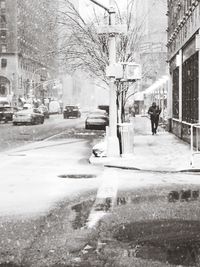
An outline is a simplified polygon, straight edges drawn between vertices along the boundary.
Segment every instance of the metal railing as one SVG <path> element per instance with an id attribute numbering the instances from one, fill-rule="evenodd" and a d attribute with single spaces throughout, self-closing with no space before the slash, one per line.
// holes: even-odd
<path id="1" fill-rule="evenodd" d="M 182 124 L 188 125 L 190 130 L 188 133 L 190 136 L 190 165 L 193 169 L 194 165 L 194 156 L 198 154 L 200 154 L 200 146 L 199 142 L 200 134 L 200 123 L 189 123 L 185 121 L 182 121 Z M 180 123 L 181 121 L 178 119 L 173 118 L 172 120 Z M 194 133 L 194 128 L 196 129 Z M 195 133 L 195 137 L 194 135 Z"/>
<path id="2" fill-rule="evenodd" d="M 199 140 L 200 132 L 199 134 L 200 128 L 200 123 L 195 123 L 197 124 L 190 124 L 191 128 L 190 141 L 191 157 L 190 162 L 191 167 L 194 167 L 194 156 L 198 154 L 200 154 L 199 147 Z M 196 136 L 194 140 L 194 138 L 194 128 L 196 128 Z M 195 141 L 195 148 L 194 146 L 194 142 Z"/>

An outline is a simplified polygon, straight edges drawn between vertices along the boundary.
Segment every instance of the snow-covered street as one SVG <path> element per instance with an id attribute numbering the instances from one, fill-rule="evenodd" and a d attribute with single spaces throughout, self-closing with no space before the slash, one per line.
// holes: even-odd
<path id="1" fill-rule="evenodd" d="M 1 171 L 0 188 L 0 215 L 16 215 L 39 212 L 44 212 L 56 202 L 68 197 L 74 197 L 72 196 L 85 190 L 95 190 L 98 186 L 98 179 L 68 179 L 60 178 L 59 176 L 64 175 L 77 174 L 81 175 L 92 174 L 98 176 L 99 170 L 93 166 L 79 162 L 84 156 L 85 152 L 87 149 L 86 140 L 69 139 L 65 141 L 46 141 L 34 144 L 18 149 L 9 152 L 2 155 L 0 166 Z"/>
<path id="2" fill-rule="evenodd" d="M 1 152 L 0 207 L 0 231 L 1 241 L 0 248 L 1 262 L 15 262 L 17 266 L 51 266 L 61 260 L 66 264 L 89 264 L 95 260 L 99 261 L 98 256 L 100 252 L 109 260 L 108 254 L 117 251 L 125 263 L 135 265 L 135 258 L 127 255 L 134 254 L 133 249 L 126 246 L 126 241 L 132 240 L 128 229 L 132 227 L 138 227 L 137 222 L 144 228 L 142 237 L 137 237 L 136 246 L 141 254 L 139 267 L 147 263 L 144 258 L 146 248 L 142 245 L 140 239 L 150 240 L 148 233 L 148 227 L 154 222 L 159 225 L 152 238 L 156 237 L 161 242 L 166 242 L 166 252 L 159 251 L 158 255 L 166 253 L 171 245 L 171 236 L 177 234 L 177 240 L 182 248 L 182 238 L 186 235 L 187 242 L 191 242 L 191 235 L 195 235 L 200 227 L 193 222 L 199 221 L 200 215 L 199 205 L 200 187 L 199 172 L 180 172 L 179 169 L 187 169 L 190 165 L 186 165 L 190 155 L 189 145 L 181 141 L 161 128 L 156 136 L 152 136 L 149 129 L 149 119 L 137 116 L 134 120 L 135 133 L 134 140 L 134 152 L 132 157 L 111 159 L 101 158 L 95 158 L 92 165 L 88 162 L 93 146 L 103 135 L 97 131 L 84 131 L 80 129 L 74 130 L 72 137 L 67 130 L 45 140 L 26 144 L 17 148 Z M 147 257 L 155 260 L 160 257 L 150 253 Z M 123 239 L 122 231 L 127 238 L 124 243 L 119 243 L 118 239 Z M 162 233 L 169 232 L 169 236 L 163 239 Z M 116 254 L 113 259 L 115 263 L 119 260 Z M 192 230 L 189 235 L 186 234 L 189 226 Z M 107 250 L 100 251 L 105 245 Z M 9 251 L 8 256 L 5 251 Z M 173 257 L 169 259 L 173 262 Z M 189 252 L 191 248 L 187 248 Z"/>

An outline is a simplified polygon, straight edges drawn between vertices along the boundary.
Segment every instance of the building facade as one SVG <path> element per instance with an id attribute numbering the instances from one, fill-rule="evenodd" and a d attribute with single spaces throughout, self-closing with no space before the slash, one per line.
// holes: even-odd
<path id="1" fill-rule="evenodd" d="M 168 26 L 167 30 L 168 34 L 168 40 L 167 44 L 168 50 L 168 58 L 170 74 L 170 105 L 170 116 L 172 119 L 171 126 L 172 132 L 176 134 L 179 137 L 187 141 L 190 141 L 191 130 L 191 125 L 193 125 L 200 122 L 200 78 L 199 80 L 200 74 L 199 40 L 200 22 L 200 5 L 199 0 L 188 0 L 176 1 L 168 0 L 168 9 L 167 13 L 168 17 Z"/>
<path id="2" fill-rule="evenodd" d="M 44 0 L 36 0 L 32 1 L 26 0 L 0 0 L 0 97 L 7 97 L 12 104 L 17 105 L 19 104 L 20 99 L 26 99 L 30 97 L 39 98 L 44 98 L 48 85 L 44 88 L 42 85 L 45 80 L 52 78 L 55 74 L 55 59 L 54 54 L 57 45 L 56 30 L 56 17 L 55 15 L 56 1 Z"/>

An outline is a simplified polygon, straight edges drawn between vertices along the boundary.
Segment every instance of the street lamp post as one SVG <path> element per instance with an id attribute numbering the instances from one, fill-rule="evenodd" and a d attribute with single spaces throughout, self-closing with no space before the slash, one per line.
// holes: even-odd
<path id="1" fill-rule="evenodd" d="M 31 84 L 30 89 L 30 94 L 31 102 L 33 102 L 33 97 L 34 95 L 32 94 L 36 93 L 34 91 L 35 89 L 33 85 L 33 80 L 36 73 L 41 70 L 46 70 L 46 68 L 42 67 L 38 68 L 33 72 L 33 73 L 30 80 L 30 86 Z"/>
<path id="2" fill-rule="evenodd" d="M 111 157 L 115 157 L 120 155 L 119 145 L 119 141 L 117 135 L 117 111 L 116 98 L 116 94 L 115 77 L 110 77 L 109 88 L 110 86 L 109 99 L 110 112 L 109 119 L 109 131 L 107 145 L 107 155 Z M 116 38 L 114 33 L 109 34 L 109 65 L 111 66 L 115 64 L 116 62 Z M 112 5 L 112 0 L 110 0 L 109 24 L 111 27 L 111 25 L 115 25 L 115 13 L 114 9 Z"/>
<path id="3" fill-rule="evenodd" d="M 111 76 L 110 78 L 109 85 L 110 89 L 109 94 L 109 130 L 107 138 L 107 156 L 110 157 L 118 157 L 120 154 L 119 145 L 119 141 L 117 135 L 117 114 L 116 95 L 115 80 L 115 76 Z M 116 61 L 116 37 L 115 39 L 116 32 L 112 32 L 112 28 L 109 32 L 109 66 L 111 67 L 115 65 Z M 90 1 L 104 9 L 108 12 L 109 16 L 109 24 L 110 28 L 115 25 L 115 14 L 114 5 L 112 0 L 109 1 L 110 7 L 109 9 L 101 4 L 95 0 L 90 0 Z"/>

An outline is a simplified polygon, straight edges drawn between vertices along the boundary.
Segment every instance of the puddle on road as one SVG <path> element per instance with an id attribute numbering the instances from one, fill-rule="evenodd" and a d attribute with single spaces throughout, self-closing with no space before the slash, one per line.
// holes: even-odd
<path id="1" fill-rule="evenodd" d="M 106 197 L 108 198 L 100 198 L 96 199 L 96 204 L 94 206 L 94 210 L 97 211 L 103 211 L 107 212 L 110 211 L 111 208 L 113 203 L 112 202 L 112 198 L 110 197 Z"/>
<path id="2" fill-rule="evenodd" d="M 130 257 L 140 258 L 145 260 L 149 260 L 158 261 L 170 264 L 185 266 L 200 266 L 200 222 L 198 221 L 167 220 L 163 220 L 159 221 L 139 222 L 124 224 L 117 229 L 114 234 L 114 238 L 121 242 L 125 244 L 129 244 L 129 248 L 126 254 Z"/>
<path id="3" fill-rule="evenodd" d="M 96 175 L 90 174 L 62 174 L 57 176 L 60 178 L 64 178 L 73 179 L 89 179 L 96 178 Z"/>
<path id="4" fill-rule="evenodd" d="M 124 191 L 118 192 L 115 202 L 115 208 L 120 210 L 118 215 L 124 214 L 124 210 L 127 205 L 127 213 L 130 213 L 133 204 L 132 216 L 137 215 L 136 221 L 131 222 L 131 214 L 128 218 L 128 223 L 121 221 L 120 226 L 117 226 L 111 230 L 113 234 L 112 237 L 119 242 L 120 249 L 124 251 L 124 255 L 133 259 L 136 258 L 149 261 L 158 261 L 164 264 L 167 264 L 183 266 L 200 266 L 200 221 L 193 216 L 190 220 L 190 215 L 194 211 L 192 210 L 193 204 L 197 207 L 199 206 L 200 196 L 200 190 L 195 186 L 181 185 L 183 186 L 176 186 L 175 190 L 166 188 L 150 189 L 130 192 Z M 150 214 L 153 210 L 157 216 L 154 220 Z M 185 219 L 178 217 L 182 214 Z M 138 209 L 142 209 L 138 213 Z"/>
<path id="5" fill-rule="evenodd" d="M 90 212 L 95 200 L 93 199 L 85 201 L 84 201 L 75 205 L 74 205 L 70 208 L 77 213 L 76 214 L 74 221 L 72 222 L 72 226 L 74 229 L 78 229 L 82 228 L 86 226 L 87 222 Z"/>
<path id="6" fill-rule="evenodd" d="M 188 201 L 194 201 L 199 199 L 200 193 L 199 195 L 199 190 L 193 190 L 187 189 L 189 190 L 172 191 L 168 194 L 168 201 L 170 202 L 174 202 L 181 201 L 179 202 Z"/>

